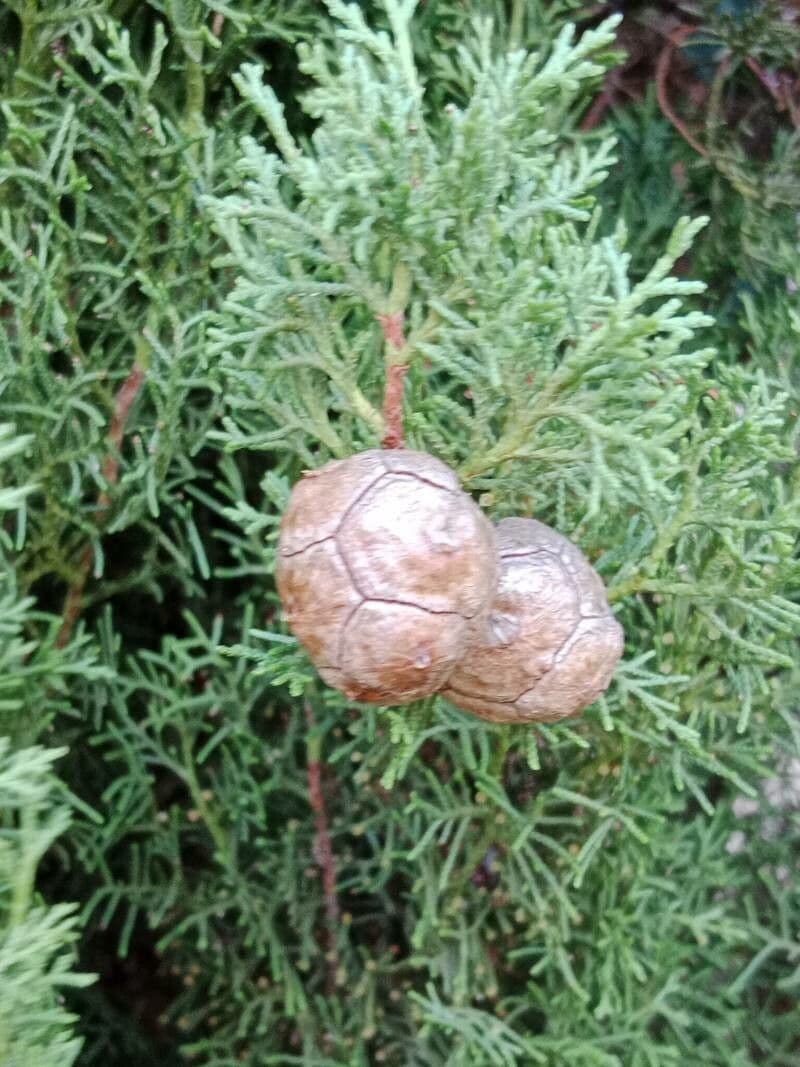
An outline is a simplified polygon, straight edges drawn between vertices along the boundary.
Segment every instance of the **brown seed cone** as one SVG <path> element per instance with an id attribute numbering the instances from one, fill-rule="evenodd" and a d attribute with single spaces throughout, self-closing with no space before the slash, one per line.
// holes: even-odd
<path id="1" fill-rule="evenodd" d="M 496 588 L 496 556 L 493 527 L 461 487 L 453 470 L 428 454 L 404 450 L 370 450 L 310 471 L 294 488 L 281 525 L 276 573 L 278 590 L 289 627 L 307 650 L 324 680 L 354 700 L 387 705 L 405 704 L 435 692 L 444 684 L 483 620 Z"/>
<path id="2" fill-rule="evenodd" d="M 441 693 L 458 707 L 490 721 L 508 723 L 557 720 L 575 714 L 593 702 L 607 688 L 623 649 L 624 633 L 609 608 L 603 583 L 581 552 L 568 539 L 537 520 L 509 518 L 495 526 L 500 568 L 497 594 L 480 635 L 447 682 Z"/>

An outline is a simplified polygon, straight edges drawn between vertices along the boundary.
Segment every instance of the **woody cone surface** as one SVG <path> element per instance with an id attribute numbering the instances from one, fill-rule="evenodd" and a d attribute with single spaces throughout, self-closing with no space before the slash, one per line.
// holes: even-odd
<path id="1" fill-rule="evenodd" d="M 444 684 L 482 623 L 496 589 L 496 554 L 493 528 L 468 495 L 461 490 L 455 472 L 429 454 L 407 450 L 370 450 L 307 473 L 294 488 L 282 523 L 278 549 L 277 586 L 288 625 L 306 649 L 323 679 L 352 699 L 379 704 L 404 704 L 431 694 Z"/>
<path id="2" fill-rule="evenodd" d="M 623 632 L 609 608 L 603 583 L 581 552 L 568 539 L 537 520 L 509 518 L 496 525 L 496 536 L 500 567 L 497 594 L 480 635 L 449 679 L 442 694 L 457 706 L 487 720 L 498 722 L 554 721 L 575 714 L 595 700 L 607 688 L 623 649 Z"/>

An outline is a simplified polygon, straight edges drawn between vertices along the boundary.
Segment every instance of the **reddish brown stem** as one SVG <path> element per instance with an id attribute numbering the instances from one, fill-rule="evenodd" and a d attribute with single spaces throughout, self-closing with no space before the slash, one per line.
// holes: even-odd
<path id="1" fill-rule="evenodd" d="M 322 763 L 318 757 L 319 745 L 309 742 L 308 749 L 307 771 L 309 803 L 314 814 L 315 828 L 313 856 L 321 871 L 326 914 L 329 967 L 329 992 L 335 987 L 338 964 L 336 941 L 340 915 L 336 887 L 336 863 L 330 834 L 322 781 Z M 317 726 L 310 702 L 305 701 L 305 712 L 308 729 L 311 734 Z"/>
<path id="2" fill-rule="evenodd" d="M 62 621 L 55 639 L 55 648 L 62 648 L 68 643 L 82 610 L 83 594 L 88 578 L 93 556 L 92 546 L 87 545 L 81 554 L 76 575 L 67 592 L 63 608 Z"/>
<path id="3" fill-rule="evenodd" d="M 376 316 L 383 332 L 384 338 L 386 342 L 398 351 L 402 349 L 405 343 L 404 328 L 404 313 L 400 311 L 392 314 L 380 314 Z"/>
<path id="4" fill-rule="evenodd" d="M 595 129 L 602 120 L 605 113 L 613 104 L 618 85 L 618 72 L 614 71 L 610 73 L 601 92 L 595 100 L 581 121 L 580 126 L 581 130 L 588 131 Z"/>
<path id="5" fill-rule="evenodd" d="M 381 444 L 384 449 L 392 449 L 403 448 L 405 444 L 404 437 L 402 406 L 404 378 L 408 370 L 408 364 L 393 364 L 388 367 L 384 394 L 383 411 L 385 431 Z"/>
<path id="6" fill-rule="evenodd" d="M 101 468 L 106 487 L 98 494 L 96 524 L 101 527 L 111 502 L 108 489 L 117 483 L 119 470 L 118 455 L 130 411 L 144 380 L 144 371 L 135 365 L 115 396 L 113 413 L 106 439 L 108 450 Z M 94 554 L 91 545 L 87 545 L 81 555 L 75 577 L 66 594 L 61 623 L 55 641 L 56 647 L 61 648 L 68 643 L 82 612 L 84 591 L 88 580 Z"/>
<path id="7" fill-rule="evenodd" d="M 658 58 L 655 76 L 657 100 L 660 108 L 665 117 L 670 121 L 682 137 L 704 158 L 708 158 L 708 152 L 673 110 L 668 96 L 667 83 L 672 61 L 676 48 L 697 29 L 693 25 L 682 25 L 675 30 Z"/>
<path id="8" fill-rule="evenodd" d="M 386 378 L 384 391 L 383 412 L 385 431 L 381 443 L 383 448 L 388 449 L 403 448 L 405 443 L 404 438 L 402 407 L 404 378 L 408 370 L 408 364 L 404 362 L 393 363 L 387 360 Z M 376 316 L 382 329 L 386 345 L 399 353 L 405 346 L 404 323 L 404 313 L 400 311 L 396 313 Z"/>
<path id="9" fill-rule="evenodd" d="M 795 127 L 800 127 L 800 113 L 793 99 L 791 85 L 789 76 L 780 71 L 776 72 L 766 70 L 752 57 L 748 56 L 745 60 L 747 66 L 771 96 L 779 111 L 788 111 L 791 121 Z"/>
<path id="10" fill-rule="evenodd" d="M 144 372 L 136 365 L 115 395 L 113 415 L 107 436 L 108 451 L 102 467 L 103 478 L 109 488 L 117 483 L 119 463 L 118 457 L 129 413 L 144 380 Z M 98 495 L 98 511 L 105 511 L 110 505 L 109 493 L 105 490 Z"/>
<path id="11" fill-rule="evenodd" d="M 771 96 L 780 110 L 785 109 L 786 104 L 782 90 L 782 86 L 776 74 L 767 71 L 753 58 L 749 56 L 745 58 L 745 64 L 758 79 Z"/>

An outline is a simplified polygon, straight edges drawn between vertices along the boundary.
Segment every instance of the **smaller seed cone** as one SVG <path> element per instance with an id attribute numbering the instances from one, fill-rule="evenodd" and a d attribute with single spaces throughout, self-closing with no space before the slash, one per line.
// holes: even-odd
<path id="1" fill-rule="evenodd" d="M 497 593 L 483 628 L 441 693 L 458 707 L 490 721 L 508 723 L 555 721 L 578 713 L 606 690 L 623 650 L 623 630 L 610 611 L 603 582 L 580 551 L 567 538 L 534 519 L 509 518 L 496 525 L 496 537 L 500 570 Z"/>

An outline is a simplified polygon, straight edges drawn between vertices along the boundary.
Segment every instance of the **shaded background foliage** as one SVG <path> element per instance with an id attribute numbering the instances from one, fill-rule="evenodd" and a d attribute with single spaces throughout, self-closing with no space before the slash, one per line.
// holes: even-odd
<path id="1" fill-rule="evenodd" d="M 302 3 L 20 1 L 0 5 L 2 112 L 0 171 L 0 334 L 3 487 L 0 729 L 14 745 L 0 752 L 0 991 L 0 1046 L 8 1063 L 391 1064 L 791 1064 L 798 1055 L 797 720 L 798 87 L 796 10 L 780 3 L 623 5 L 620 24 L 602 27 L 612 5 L 438 2 L 418 6 L 408 39 L 426 95 L 414 100 L 399 6 Z M 385 357 L 376 315 L 404 308 L 412 350 L 405 408 L 410 439 L 455 464 L 490 515 L 536 514 L 579 541 L 601 568 L 627 633 L 626 661 L 607 697 L 577 722 L 535 731 L 489 728 L 434 700 L 401 712 L 355 708 L 322 687 L 280 623 L 272 578 L 273 536 L 288 489 L 302 467 L 376 441 Z M 77 901 L 83 930 L 76 970 L 100 975 L 92 987 L 66 976 L 76 924 L 64 901 Z M 508 47 L 532 48 L 539 57 L 515 72 Z M 575 19 L 585 56 L 571 53 L 562 29 Z M 703 232 L 680 219 L 706 215 Z"/>

